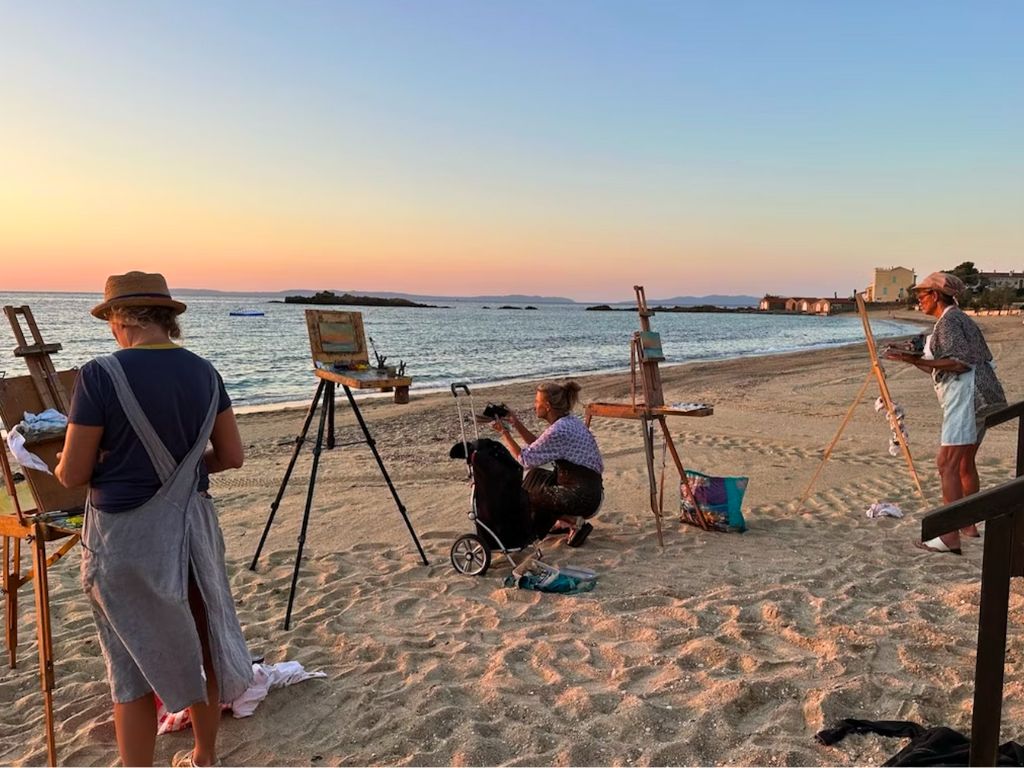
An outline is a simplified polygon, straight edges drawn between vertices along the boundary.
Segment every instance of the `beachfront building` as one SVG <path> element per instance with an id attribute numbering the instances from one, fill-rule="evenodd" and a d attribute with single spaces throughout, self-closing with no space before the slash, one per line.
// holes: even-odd
<path id="1" fill-rule="evenodd" d="M 786 311 L 786 298 L 767 294 L 761 299 L 759 306 L 759 310 L 764 311 Z"/>
<path id="2" fill-rule="evenodd" d="M 874 278 L 866 293 L 866 301 L 871 302 L 894 302 L 901 301 L 909 295 L 909 290 L 916 282 L 916 277 L 913 270 L 900 266 L 885 268 L 875 268 L 874 273 Z"/>
<path id="3" fill-rule="evenodd" d="M 1016 291 L 1024 291 L 1024 272 L 1011 270 L 1008 272 L 979 272 L 979 276 L 983 279 L 984 283 L 990 288 L 1010 288 Z"/>
<path id="4" fill-rule="evenodd" d="M 827 298 L 820 299 L 815 303 L 813 311 L 817 314 L 823 314 L 828 315 L 843 312 L 852 312 L 856 311 L 856 304 L 855 299 L 849 298 Z"/>
<path id="5" fill-rule="evenodd" d="M 856 312 L 856 304 L 854 298 L 841 298 L 835 296 L 831 298 L 797 297 L 783 297 L 772 295 L 767 295 L 759 302 L 759 311 L 766 311 L 829 315 L 844 312 Z"/>

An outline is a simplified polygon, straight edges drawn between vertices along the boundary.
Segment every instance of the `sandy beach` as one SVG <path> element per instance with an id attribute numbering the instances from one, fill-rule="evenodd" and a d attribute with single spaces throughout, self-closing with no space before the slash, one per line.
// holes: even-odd
<path id="1" fill-rule="evenodd" d="M 213 477 L 239 615 L 252 651 L 271 662 L 295 660 L 328 676 L 273 692 L 250 719 L 225 718 L 220 744 L 226 765 L 819 765 L 879 764 L 903 745 L 899 740 L 854 735 L 832 748 L 818 745 L 813 734 L 841 718 L 905 719 L 969 732 L 982 544 L 967 539 L 963 557 L 929 555 L 914 548 L 923 514 L 942 503 L 934 460 L 941 417 L 929 377 L 909 365 L 886 364 L 892 396 L 906 411 L 912 449 L 928 500 L 919 499 L 902 458 L 888 455 L 889 427 L 874 410 L 872 386 L 802 510 L 796 504 L 871 366 L 863 344 L 832 350 L 667 367 L 662 370 L 667 402 L 711 402 L 716 415 L 669 422 L 686 465 L 707 473 L 750 476 L 744 510 L 749 530 L 742 535 L 705 532 L 665 517 L 665 548 L 657 545 L 639 427 L 632 421 L 594 420 L 593 429 L 606 459 L 605 502 L 586 545 L 573 550 L 554 537 L 544 543 L 545 560 L 594 569 L 600 581 L 591 593 L 564 596 L 504 588 L 508 566 L 498 558 L 484 577 L 459 576 L 447 557 L 454 538 L 470 531 L 465 465 L 447 456 L 460 431 L 451 395 L 416 395 L 404 407 L 383 399 L 367 400 L 362 410 L 430 561 L 423 566 L 367 447 L 360 443 L 324 452 L 290 632 L 281 628 L 312 456 L 302 453 L 256 573 L 247 569 L 304 417 L 302 409 L 240 415 L 247 458 L 243 469 Z M 118 761 L 107 689 L 89 608 L 79 589 L 77 551 L 51 570 L 56 677 L 56 737 L 61 764 L 112 765 Z M 0 675 L 0 764 L 41 765 L 46 758 L 30 590 L 23 593 L 18 669 Z M 1024 585 L 1012 584 L 1002 740 L 1021 738 Z M 1024 397 L 1021 317 L 981 317 L 1010 402 Z M 1015 424 L 991 430 L 978 456 L 983 488 L 1014 476 Z M 478 406 L 497 400 L 529 414 L 535 386 L 527 382 L 473 391 Z M 583 401 L 629 398 L 629 374 L 581 378 Z M 189 733 L 158 737 L 157 764 L 192 743 Z M 904 519 L 867 519 L 866 509 L 879 500 L 899 503 Z M 348 407 L 338 409 L 338 442 L 361 440 Z"/>

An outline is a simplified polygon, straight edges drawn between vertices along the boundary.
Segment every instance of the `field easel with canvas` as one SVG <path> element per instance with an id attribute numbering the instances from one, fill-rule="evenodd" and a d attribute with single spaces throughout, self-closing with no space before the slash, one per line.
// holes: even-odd
<path id="1" fill-rule="evenodd" d="M 295 441 L 295 447 L 249 568 L 254 571 L 317 408 L 321 407 L 319 426 L 313 450 L 313 459 L 283 629 L 289 630 L 295 593 L 326 429 L 326 446 L 328 450 L 335 448 L 335 391 L 338 384 L 343 388 L 362 433 L 364 442 L 370 449 L 421 558 L 423 565 L 429 564 L 409 518 L 387 471 L 351 390 L 371 388 L 383 390 L 395 388 L 395 402 L 408 402 L 408 389 L 412 378 L 397 376 L 390 369 L 370 368 L 361 312 L 305 310 L 315 374 L 320 380 L 301 430 Z"/>
<path id="2" fill-rule="evenodd" d="M 1 445 L 0 462 L 10 506 L 14 511 L 0 514 L 0 534 L 3 540 L 3 588 L 5 607 L 5 635 L 10 667 L 15 669 L 17 658 L 18 589 L 31 581 L 35 595 L 37 640 L 44 705 L 48 760 L 50 765 L 57 765 L 53 717 L 54 666 L 49 599 L 48 568 L 70 551 L 79 540 L 78 530 L 67 522 L 68 514 L 81 513 L 85 500 L 86 488 L 65 489 L 51 474 L 23 467 L 32 507 L 19 493 L 7 454 L 7 445 Z M 66 415 L 77 370 L 56 372 L 49 355 L 60 350 L 62 345 L 44 342 L 29 307 L 4 306 L 4 310 L 16 338 L 15 356 L 23 358 L 30 372 L 28 376 L 10 377 L 0 375 L 0 419 L 9 430 L 22 420 L 24 412 L 39 413 L 51 407 Z M 63 444 L 63 433 L 27 442 L 25 446 L 52 467 Z M 28 573 L 21 573 L 21 549 L 23 541 L 30 548 L 32 567 Z M 64 539 L 63 543 L 49 556 L 46 550 L 46 543 Z M 22 322 L 27 326 L 31 342 L 26 337 Z"/>
<path id="3" fill-rule="evenodd" d="M 816 482 L 857 407 L 862 400 L 872 380 L 876 380 L 892 432 L 897 440 L 918 493 L 923 501 L 927 501 L 905 437 L 901 428 L 895 406 L 890 394 L 884 369 L 880 364 L 876 342 L 871 327 L 862 293 L 856 293 L 857 309 L 863 325 L 871 365 L 864 382 L 840 425 L 833 439 L 826 449 L 822 461 L 810 481 L 798 504 L 798 509 L 802 507 L 809 497 Z"/>
<path id="4" fill-rule="evenodd" d="M 643 286 L 634 286 L 641 330 L 633 335 L 630 348 L 631 368 L 631 403 L 591 402 L 585 408 L 585 421 L 588 426 L 594 416 L 635 419 L 641 422 L 650 493 L 650 506 L 655 518 L 659 546 L 664 546 L 661 519 L 664 512 L 665 464 L 665 449 L 671 454 L 682 484 L 690 491 L 690 482 L 666 421 L 667 416 L 703 417 L 713 415 L 713 406 L 704 404 L 682 407 L 666 406 L 658 364 L 664 358 L 659 334 L 651 330 L 650 319 L 655 313 L 648 308 Z M 659 425 L 663 438 L 663 448 L 660 478 L 655 468 L 655 424 Z M 697 522 L 705 530 L 712 529 L 713 523 L 697 505 Z"/>

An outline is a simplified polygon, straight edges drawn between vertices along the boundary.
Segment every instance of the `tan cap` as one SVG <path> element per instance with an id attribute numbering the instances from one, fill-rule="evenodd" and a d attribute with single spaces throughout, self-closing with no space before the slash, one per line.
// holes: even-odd
<path id="1" fill-rule="evenodd" d="M 948 296 L 955 297 L 962 293 L 966 290 L 966 285 L 961 279 L 952 274 L 941 272 L 934 272 L 925 277 L 917 284 L 912 287 L 913 291 L 926 290 L 935 290 Z"/>
<path id="2" fill-rule="evenodd" d="M 186 305 L 173 299 L 170 295 L 164 276 L 158 273 L 146 273 L 138 271 L 132 271 L 122 275 L 113 275 L 107 278 L 104 291 L 104 301 L 91 310 L 92 316 L 106 320 L 111 309 L 116 306 L 139 307 L 166 307 L 172 309 L 176 314 L 180 314 L 186 310 Z"/>

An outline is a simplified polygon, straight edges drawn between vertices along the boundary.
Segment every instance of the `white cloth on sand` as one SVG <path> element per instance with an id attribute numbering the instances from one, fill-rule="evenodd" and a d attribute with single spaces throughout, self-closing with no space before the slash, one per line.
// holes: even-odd
<path id="1" fill-rule="evenodd" d="M 309 679 L 327 677 L 325 672 L 307 672 L 299 662 L 291 661 L 274 664 L 253 664 L 253 681 L 247 690 L 230 703 L 222 705 L 222 710 L 231 709 L 235 718 L 244 718 L 252 715 L 258 706 L 273 688 L 286 687 Z M 190 716 L 187 709 L 176 713 L 171 713 L 158 701 L 157 713 L 159 734 L 183 730 L 190 726 Z"/>
<path id="2" fill-rule="evenodd" d="M 903 513 L 898 504 L 887 502 L 878 502 L 870 506 L 866 513 L 868 518 L 892 517 L 899 518 L 903 518 Z"/>

